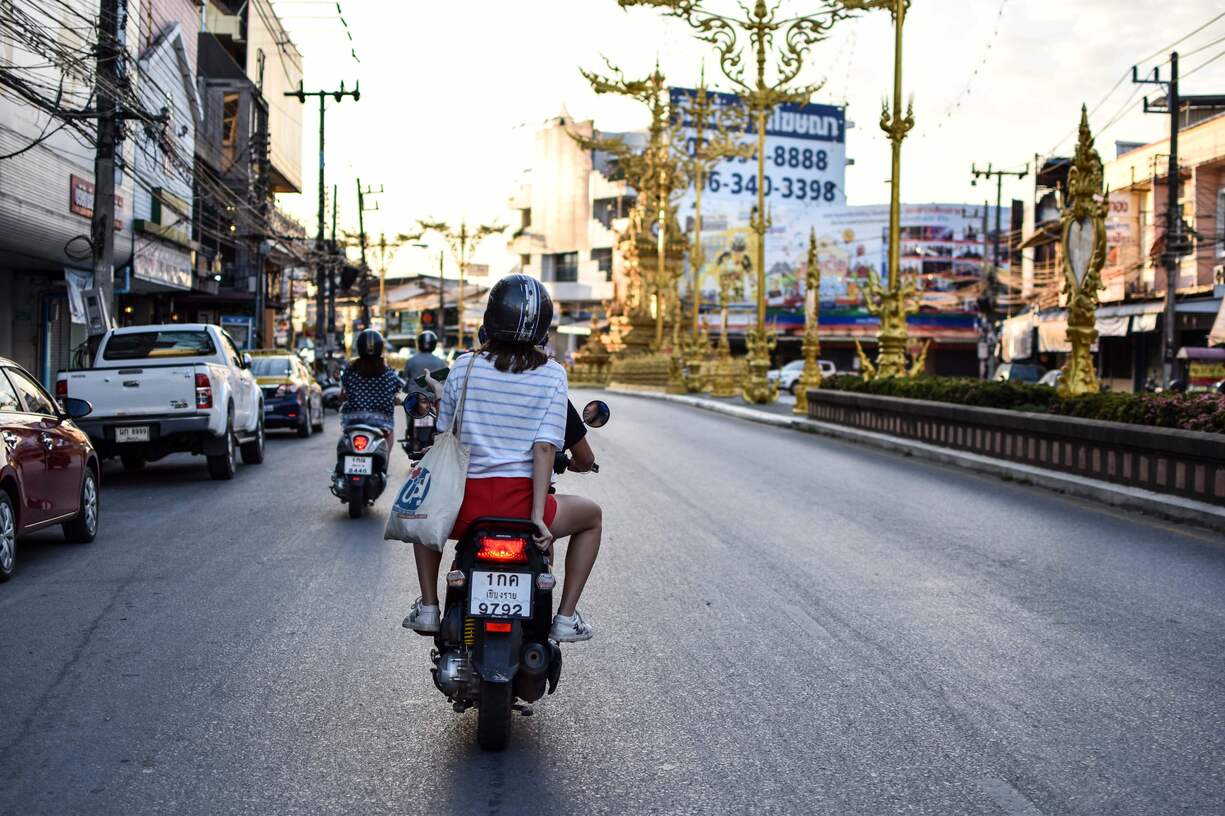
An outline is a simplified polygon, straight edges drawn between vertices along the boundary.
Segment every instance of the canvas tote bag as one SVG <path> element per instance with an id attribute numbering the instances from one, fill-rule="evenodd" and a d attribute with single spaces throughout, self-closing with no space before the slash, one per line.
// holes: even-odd
<path id="1" fill-rule="evenodd" d="M 477 355 L 473 352 L 468 365 L 463 388 L 450 427 L 437 435 L 432 446 L 411 470 L 408 479 L 398 493 L 386 523 L 384 538 L 422 545 L 441 552 L 453 527 L 463 502 L 470 455 L 469 450 L 460 443 L 459 435 L 471 371 Z"/>

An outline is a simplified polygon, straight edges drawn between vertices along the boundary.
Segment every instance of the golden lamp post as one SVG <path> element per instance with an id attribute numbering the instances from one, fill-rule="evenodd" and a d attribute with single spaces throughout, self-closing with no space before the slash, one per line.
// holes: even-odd
<path id="1" fill-rule="evenodd" d="M 880 126 L 890 139 L 891 151 L 890 210 L 887 281 L 884 287 L 875 273 L 870 273 L 868 290 L 865 294 L 869 312 L 880 317 L 877 358 L 875 364 L 870 363 L 860 348 L 860 357 L 866 378 L 917 376 L 925 364 L 926 348 L 910 367 L 907 362 L 908 329 L 906 316 L 917 312 L 916 292 L 913 280 L 903 281 L 900 268 L 900 192 L 902 143 L 914 125 L 913 103 L 908 104 L 903 112 L 902 98 L 903 30 L 909 0 L 844 0 L 845 6 L 852 9 L 889 9 L 894 21 L 894 68 L 892 106 L 887 101 L 883 106 Z"/>
<path id="2" fill-rule="evenodd" d="M 1103 165 L 1089 128 L 1086 109 L 1083 105 L 1078 142 L 1068 177 L 1068 195 L 1061 214 L 1062 267 L 1064 274 L 1063 292 L 1068 302 L 1067 338 L 1073 347 L 1057 387 L 1060 396 L 1071 397 L 1100 392 L 1100 386 L 1091 349 L 1098 336 L 1095 324 L 1099 290 L 1103 288 L 1100 273 L 1105 261 L 1106 249 L 1105 219 L 1109 205 L 1103 187 Z"/>
<path id="3" fill-rule="evenodd" d="M 815 229 L 810 231 L 810 237 L 805 274 L 805 328 L 802 345 L 804 366 L 795 386 L 796 401 L 792 413 L 806 416 L 808 412 L 807 390 L 820 387 L 822 380 L 819 363 L 820 350 L 819 327 L 820 285 L 821 275 Z"/>
<path id="4" fill-rule="evenodd" d="M 733 131 L 743 130 L 743 117 L 734 109 L 718 105 L 705 83 L 703 68 L 698 88 L 689 96 L 688 103 L 677 115 L 688 120 L 693 133 L 693 149 L 686 159 L 687 174 L 693 183 L 695 192 L 693 230 L 690 255 L 691 277 L 691 330 L 682 342 L 685 365 L 685 388 L 692 393 L 702 391 L 708 379 L 701 371 L 708 348 L 708 341 L 700 323 L 702 271 L 705 265 L 705 255 L 702 240 L 702 195 L 709 173 L 725 159 L 751 156 L 753 148 L 750 143 L 740 143 Z M 726 340 L 726 324 L 722 340 Z"/>
<path id="5" fill-rule="evenodd" d="M 433 221 L 419 220 L 418 225 L 423 232 L 436 232 L 445 238 L 459 266 L 457 301 L 457 319 L 458 327 L 457 346 L 462 349 L 464 345 L 464 317 L 465 313 L 464 290 L 464 278 L 470 249 L 474 250 L 485 238 L 504 231 L 506 227 L 498 225 L 479 225 L 472 228 L 463 220 L 457 228 L 444 221 Z M 445 326 L 439 326 L 440 333 L 445 330 Z"/>
<path id="6" fill-rule="evenodd" d="M 834 24 L 851 10 L 877 8 L 885 0 L 825 0 L 819 13 L 784 19 L 778 17 L 780 2 L 769 4 L 764 0 L 740 6 L 741 17 L 733 18 L 707 10 L 700 0 L 618 0 L 620 7 L 649 6 L 662 9 L 665 14 L 688 22 L 697 38 L 715 46 L 722 72 L 735 89 L 756 124 L 757 202 L 750 225 L 757 237 L 755 257 L 757 315 L 756 326 L 745 335 L 748 352 L 748 375 L 743 387 L 743 398 L 750 403 L 772 403 L 777 397 L 777 384 L 768 380 L 769 354 L 778 340 L 766 324 L 766 300 L 765 237 L 771 223 L 765 202 L 766 123 L 776 106 L 787 102 L 806 103 L 821 85 L 796 85 L 809 47 L 826 37 Z M 767 64 L 776 64 L 773 81 L 767 80 Z M 746 61 L 756 66 L 754 75 L 747 74 Z"/>
<path id="7" fill-rule="evenodd" d="M 597 94 L 611 93 L 635 99 L 647 107 L 651 116 L 646 147 L 637 152 L 620 137 L 588 136 L 573 132 L 569 134 L 584 149 L 606 151 L 617 160 L 617 177 L 625 180 L 639 195 L 640 230 L 649 228 L 652 215 L 656 225 L 656 268 L 649 284 L 655 296 L 655 326 L 654 349 L 659 352 L 663 348 L 665 315 L 674 307 L 665 293 L 674 292 L 678 277 L 669 272 L 667 258 L 670 242 L 674 251 L 683 240 L 677 225 L 674 198 L 688 186 L 688 170 L 681 154 L 685 141 L 679 138 L 681 124 L 672 120 L 666 79 L 657 65 L 654 71 L 644 79 L 627 79 L 616 66 L 608 65 L 613 74 L 608 77 L 581 71 Z"/>

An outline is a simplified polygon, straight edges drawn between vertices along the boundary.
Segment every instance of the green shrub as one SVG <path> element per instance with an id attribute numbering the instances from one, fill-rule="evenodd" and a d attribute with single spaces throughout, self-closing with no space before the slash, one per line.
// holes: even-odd
<path id="1" fill-rule="evenodd" d="M 962 378 L 922 377 L 917 379 L 893 378 L 866 381 L 854 376 L 842 375 L 823 380 L 823 389 L 934 401 L 971 406 L 1055 414 L 1096 420 L 1219 433 L 1225 433 L 1225 396 L 1213 393 L 1181 394 L 1163 394 L 1107 392 L 1074 398 L 1061 398 L 1053 388 L 1032 384 L 984 381 Z"/>

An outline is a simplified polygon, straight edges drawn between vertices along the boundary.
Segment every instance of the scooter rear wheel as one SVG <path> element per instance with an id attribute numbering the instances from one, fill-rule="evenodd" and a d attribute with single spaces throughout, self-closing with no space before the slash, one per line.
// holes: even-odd
<path id="1" fill-rule="evenodd" d="M 488 751 L 502 751 L 508 743 L 512 710 L 513 692 L 511 684 L 482 681 L 478 708 L 477 741 L 481 749 Z"/>
<path id="2" fill-rule="evenodd" d="M 361 518 L 365 508 L 364 491 L 351 490 L 348 502 L 348 516 L 353 519 Z"/>

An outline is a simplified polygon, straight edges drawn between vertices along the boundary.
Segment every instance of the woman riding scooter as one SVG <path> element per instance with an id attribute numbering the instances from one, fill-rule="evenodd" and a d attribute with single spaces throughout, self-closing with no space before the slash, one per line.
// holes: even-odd
<path id="1" fill-rule="evenodd" d="M 345 370 L 341 377 L 342 393 L 344 400 L 341 416 L 342 427 L 357 422 L 372 425 L 383 429 L 385 434 L 390 436 L 394 428 L 394 410 L 402 389 L 402 384 L 396 373 L 386 365 L 383 357 L 384 343 L 381 333 L 373 329 L 367 329 L 358 334 L 356 341 L 357 356 Z"/>
<path id="2" fill-rule="evenodd" d="M 537 529 L 535 546 L 546 551 L 554 539 L 570 536 L 562 595 L 549 637 L 562 643 L 589 639 L 594 633 L 575 608 L 599 551 L 602 527 L 601 507 L 585 497 L 549 494 L 555 452 L 564 445 L 568 386 L 564 369 L 538 348 L 551 323 L 553 307 L 548 293 L 538 280 L 519 274 L 503 278 L 490 291 L 484 322 L 488 338 L 474 358 L 467 356 L 455 361 L 445 385 L 438 422 L 440 427 L 449 427 L 466 380 L 470 379 L 460 431 L 460 440 L 471 452 L 464 499 L 450 538 L 462 538 L 471 523 L 481 516 L 530 518 Z M 421 594 L 403 625 L 424 634 L 438 632 L 440 624 L 437 585 L 442 553 L 420 545 L 414 545 Z"/>

